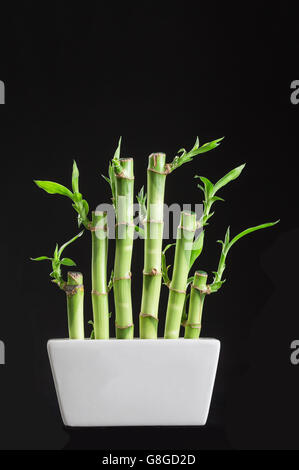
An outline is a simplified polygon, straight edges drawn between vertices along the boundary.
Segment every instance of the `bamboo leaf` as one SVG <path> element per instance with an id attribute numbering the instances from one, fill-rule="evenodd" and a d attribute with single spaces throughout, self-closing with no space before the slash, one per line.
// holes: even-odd
<path id="1" fill-rule="evenodd" d="M 208 178 L 200 176 L 200 180 L 204 183 L 204 192 L 207 203 L 210 197 L 213 193 L 214 187 L 212 183 Z"/>
<path id="2" fill-rule="evenodd" d="M 122 167 L 120 163 L 120 153 L 121 143 L 122 137 L 120 137 L 118 144 L 118 146 L 114 154 L 112 161 L 113 168 L 117 174 L 119 174 L 123 171 Z"/>
<path id="3" fill-rule="evenodd" d="M 166 251 L 171 247 L 175 245 L 175 243 L 171 243 L 173 244 L 168 244 L 164 249 L 161 254 L 161 269 L 163 280 L 165 285 L 169 285 L 170 281 L 168 274 L 168 271 L 171 265 L 167 266 L 166 259 Z"/>
<path id="4" fill-rule="evenodd" d="M 239 177 L 245 166 L 245 164 L 243 164 L 239 166 L 232 170 L 215 183 L 214 188 L 213 194 L 217 194 L 215 193 L 221 188 L 228 184 L 230 182 L 234 180 Z"/>
<path id="5" fill-rule="evenodd" d="M 224 246 L 225 249 L 228 246 L 230 238 L 230 226 L 228 226 L 225 236 L 223 247 Z"/>
<path id="6" fill-rule="evenodd" d="M 71 199 L 73 199 L 73 194 L 69 189 L 62 185 L 61 184 L 50 181 L 46 181 L 34 180 L 34 181 L 36 185 L 50 194 L 57 194 L 66 196 L 70 198 Z"/>
<path id="7" fill-rule="evenodd" d="M 34 258 L 30 258 L 30 260 L 37 261 L 48 260 L 52 261 L 53 259 L 54 258 L 50 258 L 46 256 L 39 256 L 41 257 Z"/>
<path id="8" fill-rule="evenodd" d="M 113 158 L 119 160 L 120 156 L 120 152 L 122 137 L 119 138 L 118 146 L 115 151 L 114 156 Z"/>
<path id="9" fill-rule="evenodd" d="M 82 203 L 85 214 L 85 219 L 88 215 L 89 211 L 89 206 L 88 202 L 84 199 L 83 198 Z"/>
<path id="10" fill-rule="evenodd" d="M 63 258 L 60 263 L 63 265 L 70 266 L 76 266 L 76 264 L 72 259 L 68 258 Z"/>
<path id="11" fill-rule="evenodd" d="M 72 178 L 72 188 L 74 193 L 79 193 L 79 171 L 75 159 L 73 163 Z"/>
<path id="12" fill-rule="evenodd" d="M 263 224 L 249 228 L 241 232 L 237 235 L 227 244 L 226 248 L 226 252 L 230 251 L 229 250 L 237 241 L 250 233 L 251 233 L 258 230 L 271 227 L 277 224 L 281 220 L 277 220 L 277 221 Z"/>
<path id="13" fill-rule="evenodd" d="M 223 137 L 204 144 L 200 147 L 199 148 L 197 154 L 201 154 L 211 150 L 219 146 L 221 142 L 224 138 L 225 137 Z"/>
<path id="14" fill-rule="evenodd" d="M 214 196 L 210 198 L 210 202 L 213 203 L 217 201 L 221 201 L 224 202 L 226 201 L 222 198 L 217 196 Z"/>
<path id="15" fill-rule="evenodd" d="M 58 257 L 60 260 L 60 257 L 65 248 L 76 240 L 80 237 L 81 237 L 84 232 L 84 230 L 83 229 L 80 233 L 75 236 L 70 240 L 62 245 L 59 250 L 58 253 Z"/>
<path id="16" fill-rule="evenodd" d="M 110 186 L 111 188 L 111 182 L 110 178 L 109 178 L 102 174 L 103 175 L 101 175 Z"/>
<path id="17" fill-rule="evenodd" d="M 139 206 L 139 218 L 142 223 L 143 224 L 146 218 L 146 213 L 147 209 L 146 208 L 146 204 L 147 194 L 144 194 L 144 188 L 143 186 L 137 195 L 136 198 L 138 202 Z"/>
<path id="18" fill-rule="evenodd" d="M 197 136 L 195 143 L 192 149 L 192 151 L 198 149 L 199 147 L 199 137 Z"/>
<path id="19" fill-rule="evenodd" d="M 193 265 L 196 260 L 200 255 L 203 249 L 204 236 L 204 232 L 202 229 L 201 231 L 197 238 L 193 243 L 190 259 L 189 271 L 191 269 Z"/>
<path id="20" fill-rule="evenodd" d="M 185 163 L 192 161 L 194 156 L 207 152 L 217 147 L 223 139 L 224 137 L 215 140 L 202 145 L 203 146 L 199 147 L 199 143 L 198 136 L 192 149 L 188 152 L 187 153 L 185 149 L 180 149 L 177 153 L 183 152 L 181 153 L 183 154 L 179 156 L 177 155 L 175 156 L 171 164 L 170 163 L 171 172 L 173 171 Z"/>

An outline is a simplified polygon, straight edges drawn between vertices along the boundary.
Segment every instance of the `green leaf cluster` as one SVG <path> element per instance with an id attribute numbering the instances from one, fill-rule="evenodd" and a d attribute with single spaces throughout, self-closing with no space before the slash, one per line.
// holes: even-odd
<path id="1" fill-rule="evenodd" d="M 49 276 L 52 278 L 52 282 L 56 283 L 61 289 L 64 289 L 65 283 L 62 277 L 61 270 L 61 265 L 68 266 L 76 266 L 76 262 L 69 258 L 60 258 L 65 248 L 76 240 L 81 237 L 84 231 L 82 231 L 70 240 L 65 243 L 59 248 L 57 243 L 54 252 L 53 257 L 42 256 L 35 258 L 30 258 L 31 260 L 36 261 L 42 261 L 47 260 L 51 261 L 52 265 L 52 271 Z"/>
<path id="2" fill-rule="evenodd" d="M 170 173 L 184 164 L 193 160 L 194 156 L 207 152 L 217 147 L 223 139 L 224 137 L 220 138 L 204 144 L 200 147 L 198 136 L 194 145 L 190 151 L 188 152 L 183 148 L 180 149 L 170 165 Z"/>
<path id="3" fill-rule="evenodd" d="M 199 223 L 201 230 L 200 234 L 195 241 L 194 241 L 190 259 L 190 270 L 196 260 L 200 255 L 203 249 L 204 241 L 204 227 L 208 225 L 208 221 L 213 215 L 215 213 L 210 211 L 214 202 L 219 201 L 225 201 L 220 197 L 216 196 L 216 194 L 221 188 L 225 186 L 232 181 L 239 177 L 245 166 L 245 164 L 242 164 L 229 172 L 214 184 L 207 178 L 202 176 L 195 175 L 195 178 L 199 178 L 204 185 L 198 184 L 197 187 L 202 190 L 204 194 L 203 209 L 203 213 Z"/>

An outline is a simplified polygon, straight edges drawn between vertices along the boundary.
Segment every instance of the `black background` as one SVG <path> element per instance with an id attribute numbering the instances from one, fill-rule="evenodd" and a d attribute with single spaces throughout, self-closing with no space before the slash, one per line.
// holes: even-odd
<path id="1" fill-rule="evenodd" d="M 0 108 L 1 208 L 2 229 L 0 337 L 6 344 L 6 366 L 0 366 L 0 449 L 298 449 L 299 391 L 299 367 L 290 364 L 290 343 L 299 337 L 299 322 L 297 292 L 298 241 L 299 229 L 297 214 L 298 107 L 290 102 L 290 83 L 298 78 L 298 19 L 291 3 L 285 2 L 274 6 L 264 2 L 236 5 L 182 2 L 109 3 L 27 2 L 1 7 L 0 78 L 6 84 L 6 104 Z M 212 271 L 216 267 L 220 248 L 216 240 L 223 237 L 228 224 L 234 234 L 246 227 L 281 218 L 280 225 L 243 239 L 230 253 L 226 273 L 227 283 L 217 295 L 211 296 L 205 306 L 203 335 L 220 338 L 222 348 L 208 424 L 202 428 L 149 428 L 67 429 L 62 425 L 46 352 L 48 338 L 65 337 L 67 328 L 63 294 L 48 282 L 49 265 L 29 262 L 29 256 L 50 255 L 57 241 L 60 245 L 78 231 L 69 199 L 45 194 L 33 184 L 32 179 L 54 180 L 70 187 L 72 160 L 76 158 L 80 171 L 80 189 L 92 209 L 102 202 L 109 202 L 109 188 L 100 175 L 105 173 L 120 134 L 123 138 L 122 155 L 135 157 L 136 192 L 146 181 L 147 155 L 154 151 L 166 151 L 169 162 L 180 147 L 191 148 L 198 134 L 202 143 L 226 135 L 220 147 L 183 166 L 167 178 L 166 203 L 200 203 L 201 195 L 193 179 L 195 172 L 215 181 L 237 165 L 248 162 L 242 176 L 221 191 L 226 202 L 215 205 L 216 213 L 209 226 L 206 246 L 199 267 Z M 64 254 L 75 259 L 85 277 L 86 293 L 90 285 L 90 238 L 87 234 Z M 143 243 L 137 240 L 134 247 L 133 268 L 135 325 L 140 305 Z M 161 298 L 161 315 L 166 311 L 167 293 L 164 288 Z M 91 301 L 86 294 L 86 323 L 91 317 Z M 110 250 L 109 271 L 113 263 L 113 243 Z"/>

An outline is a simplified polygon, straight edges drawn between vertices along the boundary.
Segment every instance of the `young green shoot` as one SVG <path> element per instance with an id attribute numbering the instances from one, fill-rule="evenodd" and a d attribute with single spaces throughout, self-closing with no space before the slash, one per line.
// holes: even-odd
<path id="1" fill-rule="evenodd" d="M 66 281 L 64 281 L 61 272 L 61 266 L 76 266 L 76 262 L 69 258 L 61 258 L 62 253 L 66 247 L 82 236 L 84 230 L 83 230 L 69 241 L 65 243 L 59 248 L 57 243 L 52 257 L 42 256 L 35 258 L 29 258 L 33 261 L 42 261 L 46 260 L 51 261 L 52 265 L 52 271 L 49 276 L 52 278 L 52 282 L 56 284 L 60 289 L 65 290 Z"/>
<path id="2" fill-rule="evenodd" d="M 71 199 L 73 207 L 77 213 L 79 228 L 82 224 L 86 229 L 90 229 L 90 220 L 88 219 L 89 207 L 88 203 L 82 196 L 79 190 L 79 172 L 75 159 L 73 163 L 72 178 L 72 191 L 66 187 L 56 182 L 48 181 L 34 180 L 35 184 L 49 194 L 56 194 L 65 196 Z"/>
<path id="3" fill-rule="evenodd" d="M 238 240 L 255 231 L 271 227 L 279 223 L 279 219 L 278 221 L 267 223 L 261 224 L 257 226 L 251 227 L 244 230 L 238 234 L 232 239 L 230 241 L 230 227 L 228 227 L 225 236 L 224 241 L 220 240 L 216 241 L 222 245 L 222 248 L 218 265 L 217 271 L 213 272 L 214 276 L 213 282 L 210 286 L 211 293 L 216 292 L 220 289 L 225 280 L 222 280 L 223 273 L 225 269 L 226 265 L 226 260 L 228 253 L 232 247 Z"/>
<path id="4" fill-rule="evenodd" d="M 189 162 L 193 160 L 194 156 L 202 154 L 207 152 L 215 148 L 220 144 L 224 137 L 206 143 L 201 146 L 199 144 L 199 138 L 197 137 L 196 141 L 192 149 L 188 152 L 183 148 L 178 150 L 177 154 L 169 165 L 169 173 L 171 173 L 185 163 Z"/>
<path id="5" fill-rule="evenodd" d="M 214 214 L 214 212 L 211 212 L 212 205 L 217 201 L 225 201 L 220 197 L 216 196 L 216 194 L 221 188 L 225 186 L 232 181 L 238 178 L 242 172 L 246 164 L 242 164 L 232 170 L 224 176 L 214 184 L 207 178 L 201 176 L 195 175 L 195 178 L 199 178 L 204 185 L 198 184 L 198 188 L 202 190 L 204 194 L 203 209 L 203 213 L 199 223 L 201 230 L 199 235 L 194 242 L 190 260 L 190 270 L 194 263 L 202 252 L 204 243 L 204 227 L 208 226 L 208 221 Z"/>
<path id="6" fill-rule="evenodd" d="M 66 293 L 69 337 L 71 339 L 84 339 L 84 313 L 83 308 L 84 296 L 83 277 L 81 273 L 77 272 L 67 272 L 67 281 L 64 281 L 61 271 L 61 266 L 76 266 L 76 263 L 70 258 L 61 258 L 64 249 L 82 235 L 83 231 L 64 244 L 59 248 L 57 243 L 54 252 L 53 257 L 42 256 L 37 258 L 30 258 L 34 261 L 40 261 L 47 260 L 52 262 L 52 271 L 50 274 L 53 282 L 62 290 Z"/>

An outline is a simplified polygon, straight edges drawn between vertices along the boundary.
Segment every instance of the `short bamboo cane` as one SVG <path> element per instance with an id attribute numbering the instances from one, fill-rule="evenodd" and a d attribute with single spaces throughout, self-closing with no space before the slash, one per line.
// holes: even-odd
<path id="1" fill-rule="evenodd" d="M 92 212 L 92 224 L 91 228 L 92 242 L 92 304 L 93 308 L 94 330 L 95 339 L 109 339 L 109 310 L 107 284 L 107 265 L 108 247 L 107 224 L 107 212 Z"/>
<path id="2" fill-rule="evenodd" d="M 185 325 L 185 333 L 184 337 L 187 339 L 194 339 L 199 338 L 201 330 L 202 311 L 203 309 L 204 301 L 207 291 L 207 272 L 202 271 L 195 272 L 193 284 L 191 286 L 191 290 L 189 308 L 188 317 L 187 321 Z"/>
<path id="3" fill-rule="evenodd" d="M 165 169 L 165 163 L 166 155 L 162 153 L 156 153 L 149 156 L 147 175 L 147 196 L 148 200 L 147 207 L 147 218 L 145 222 L 145 249 L 144 260 L 143 283 L 142 297 L 140 319 L 140 338 L 145 339 L 157 339 L 158 313 L 161 285 L 161 257 L 163 233 L 163 209 L 166 174 Z"/>
<path id="4" fill-rule="evenodd" d="M 174 262 L 173 275 L 169 288 L 169 296 L 166 316 L 166 320 L 164 337 L 167 339 L 176 339 L 179 337 L 182 313 L 186 294 L 186 288 L 190 262 L 190 258 L 194 236 L 196 228 L 196 213 L 182 212 L 180 225 L 178 228 Z"/>
<path id="5" fill-rule="evenodd" d="M 78 272 L 68 272 L 67 277 L 67 284 L 63 287 L 66 293 L 67 301 L 67 309 L 68 321 L 69 339 L 84 339 L 84 317 L 83 308 L 84 298 L 83 275 Z"/>
<path id="6" fill-rule="evenodd" d="M 115 173 L 116 187 L 116 243 L 114 273 L 113 286 L 115 305 L 116 325 L 116 337 L 119 339 L 132 339 L 134 335 L 134 330 L 132 310 L 131 287 L 131 265 L 134 233 L 133 214 L 134 180 L 133 167 L 133 159 L 120 159 L 119 161 L 123 170 L 119 175 Z"/>

